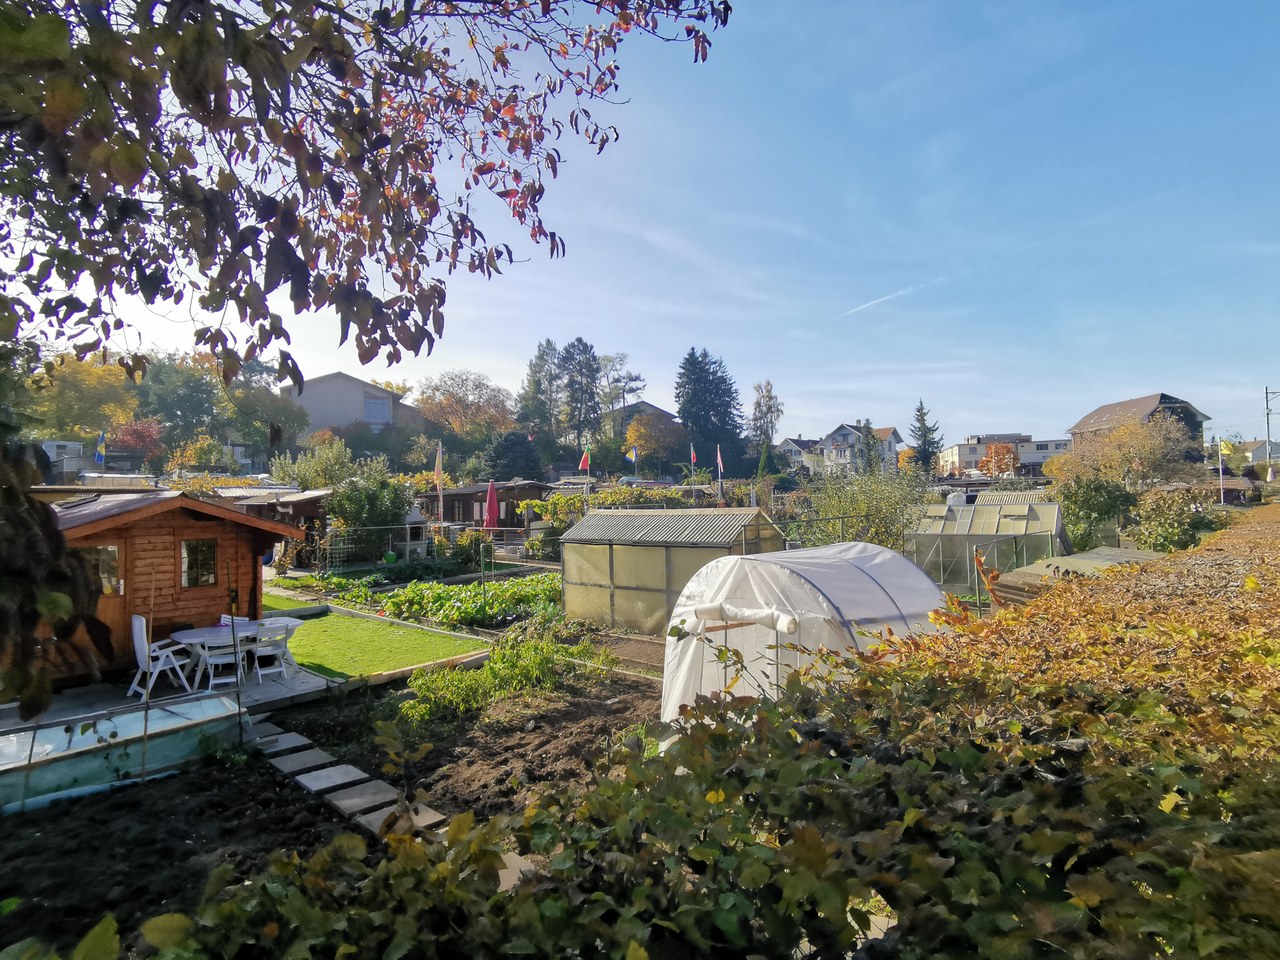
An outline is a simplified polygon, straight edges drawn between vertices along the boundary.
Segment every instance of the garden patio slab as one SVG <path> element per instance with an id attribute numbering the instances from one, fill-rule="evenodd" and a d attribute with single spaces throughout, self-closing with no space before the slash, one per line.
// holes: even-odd
<path id="1" fill-rule="evenodd" d="M 345 787 L 368 780 L 369 775 L 353 766 L 344 764 L 321 769 L 295 777 L 295 781 L 309 792 L 325 794 L 341 787 Z"/>
<path id="2" fill-rule="evenodd" d="M 314 748 L 301 752 L 275 757 L 270 760 L 271 765 L 281 772 L 287 775 L 296 775 L 310 772 L 334 763 L 336 758 L 322 749 Z"/>
<path id="3" fill-rule="evenodd" d="M 288 732 L 277 736 L 264 738 L 259 741 L 259 746 L 262 752 L 270 756 L 293 752 L 314 746 L 308 738 L 296 733 Z"/>
<path id="4" fill-rule="evenodd" d="M 399 791 L 384 781 L 375 780 L 328 794 L 325 799 L 343 813 L 352 816 L 368 812 L 393 802 L 400 796 Z"/>

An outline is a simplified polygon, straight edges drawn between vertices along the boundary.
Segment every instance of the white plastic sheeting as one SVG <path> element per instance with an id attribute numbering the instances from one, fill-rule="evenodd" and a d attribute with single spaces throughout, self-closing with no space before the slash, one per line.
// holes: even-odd
<path id="1" fill-rule="evenodd" d="M 666 644 L 661 719 L 675 719 L 680 707 L 702 694 L 725 689 L 737 672 L 743 673 L 734 693 L 767 694 L 778 690 L 791 672 L 813 660 L 810 652 L 822 647 L 832 651 L 863 650 L 876 643 L 886 627 L 898 635 L 934 632 L 927 614 L 945 603 L 941 591 L 920 568 L 896 551 L 867 543 L 842 543 L 824 547 L 715 559 L 700 569 L 685 586 L 672 612 Z M 742 652 L 745 668 L 718 659 L 715 650 L 725 645 Z M 713 629 L 730 623 L 729 630 Z"/>

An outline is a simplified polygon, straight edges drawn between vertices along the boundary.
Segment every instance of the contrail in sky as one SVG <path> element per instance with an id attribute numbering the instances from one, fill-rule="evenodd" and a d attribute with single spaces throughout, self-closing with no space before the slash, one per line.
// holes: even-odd
<path id="1" fill-rule="evenodd" d="M 853 307 L 836 316 L 832 319 L 841 319 L 871 308 L 880 304 L 912 294 L 928 287 L 938 282 L 944 278 L 936 278 L 927 282 L 906 287 L 889 294 Z"/>

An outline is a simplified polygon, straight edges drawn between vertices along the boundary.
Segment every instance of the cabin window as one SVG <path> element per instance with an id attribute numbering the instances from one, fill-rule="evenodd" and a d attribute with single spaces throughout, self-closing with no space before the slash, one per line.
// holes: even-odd
<path id="1" fill-rule="evenodd" d="M 186 540 L 182 541 L 181 564 L 182 586 L 187 588 L 211 585 L 216 584 L 216 539 L 202 539 L 200 540 Z"/>
<path id="2" fill-rule="evenodd" d="M 363 419 L 370 424 L 385 424 L 390 422 L 390 402 L 389 398 L 365 395 L 363 399 Z"/>
<path id="3" fill-rule="evenodd" d="M 119 565 L 119 548 L 115 546 L 103 546 L 85 549 L 89 562 L 90 575 L 98 577 L 100 581 L 102 594 L 108 596 L 120 593 L 122 589 Z"/>

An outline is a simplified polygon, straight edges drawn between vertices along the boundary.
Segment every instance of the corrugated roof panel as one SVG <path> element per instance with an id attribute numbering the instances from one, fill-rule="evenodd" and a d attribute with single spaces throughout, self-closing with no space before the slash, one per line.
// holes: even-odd
<path id="1" fill-rule="evenodd" d="M 592 510 L 561 538 L 561 543 L 679 545 L 708 545 L 727 546 L 744 539 L 756 539 L 760 531 L 750 529 L 757 524 L 773 524 L 758 508 L 695 508 L 662 510 Z"/>

